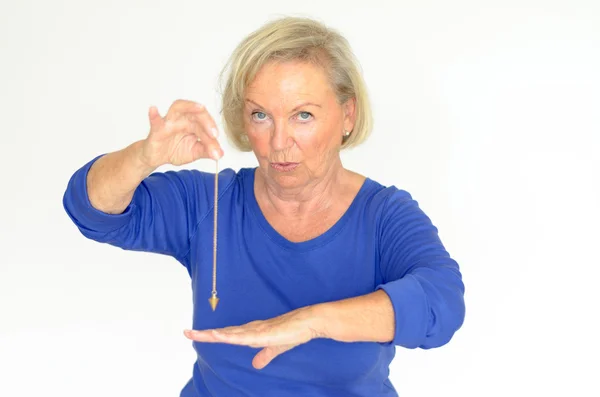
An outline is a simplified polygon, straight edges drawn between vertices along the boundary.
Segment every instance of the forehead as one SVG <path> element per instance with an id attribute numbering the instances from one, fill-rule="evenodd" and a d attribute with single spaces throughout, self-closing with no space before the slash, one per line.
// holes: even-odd
<path id="1" fill-rule="evenodd" d="M 314 99 L 327 100 L 329 96 L 333 96 L 333 91 L 323 68 L 312 63 L 296 61 L 291 61 L 287 62 L 270 62 L 264 65 L 259 71 L 252 82 L 248 86 L 246 92 L 246 99 L 255 100 L 263 100 L 294 101 L 297 99 Z"/>

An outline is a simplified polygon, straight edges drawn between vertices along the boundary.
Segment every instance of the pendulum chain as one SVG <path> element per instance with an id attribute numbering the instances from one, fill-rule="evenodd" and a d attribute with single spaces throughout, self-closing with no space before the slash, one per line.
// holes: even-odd
<path id="1" fill-rule="evenodd" d="M 212 286 L 212 295 L 209 301 L 213 311 L 215 311 L 219 300 L 217 296 L 216 284 L 217 256 L 217 227 L 218 205 L 218 177 L 219 171 L 218 160 L 216 160 L 216 165 L 214 185 L 214 199 L 213 240 L 213 263 Z"/>

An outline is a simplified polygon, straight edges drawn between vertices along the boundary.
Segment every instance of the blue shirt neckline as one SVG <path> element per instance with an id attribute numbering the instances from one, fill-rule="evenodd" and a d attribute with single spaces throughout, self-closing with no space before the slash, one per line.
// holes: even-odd
<path id="1" fill-rule="evenodd" d="M 301 242 L 292 242 L 283 236 L 267 221 L 258 204 L 254 191 L 255 173 L 258 167 L 244 169 L 243 175 L 245 202 L 248 208 L 268 238 L 283 248 L 292 251 L 303 252 L 312 250 L 327 244 L 341 232 L 360 206 L 361 199 L 367 194 L 369 186 L 372 184 L 371 178 L 366 177 L 357 194 L 346 211 L 336 223 L 326 231 L 320 235 L 309 240 Z"/>

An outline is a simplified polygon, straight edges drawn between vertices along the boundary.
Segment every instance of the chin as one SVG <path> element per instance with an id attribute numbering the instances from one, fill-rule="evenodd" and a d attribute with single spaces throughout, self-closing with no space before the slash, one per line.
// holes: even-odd
<path id="1" fill-rule="evenodd" d="M 305 184 L 305 179 L 303 174 L 298 168 L 300 167 L 290 167 L 287 169 L 283 169 L 271 166 L 271 164 L 267 163 L 266 168 L 267 169 L 263 168 L 263 173 L 266 178 L 283 188 L 292 188 L 299 187 Z"/>

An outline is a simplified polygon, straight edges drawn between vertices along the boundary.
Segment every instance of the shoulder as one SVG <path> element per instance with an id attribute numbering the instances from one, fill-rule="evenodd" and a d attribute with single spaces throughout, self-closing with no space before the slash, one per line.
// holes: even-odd
<path id="1" fill-rule="evenodd" d="M 382 184 L 377 181 L 370 178 L 366 178 L 364 187 L 367 205 L 374 208 L 379 212 L 384 213 L 399 206 L 412 202 L 416 202 L 408 191 L 399 188 L 394 185 L 387 186 Z"/>
<path id="2" fill-rule="evenodd" d="M 431 221 L 420 207 L 418 202 L 409 191 L 399 188 L 395 185 L 385 186 L 374 180 L 368 178 L 365 182 L 365 198 L 364 205 L 368 214 L 368 218 L 374 221 L 379 235 L 391 233 L 396 233 L 407 228 L 417 227 L 426 225 L 431 226 Z"/>

